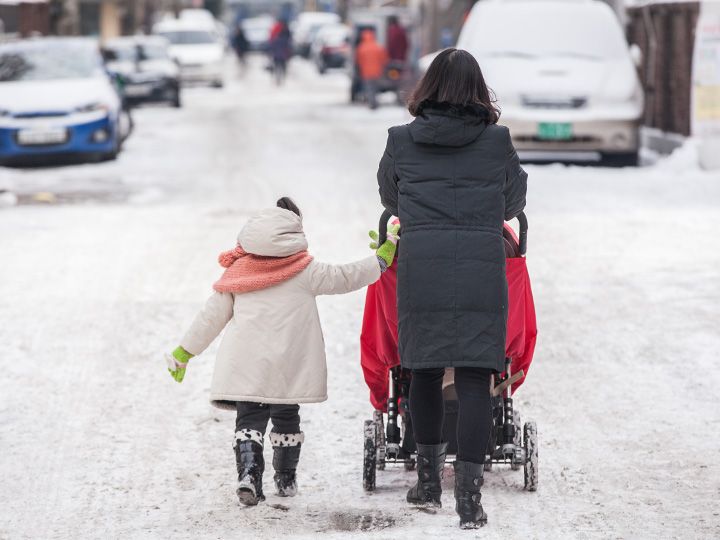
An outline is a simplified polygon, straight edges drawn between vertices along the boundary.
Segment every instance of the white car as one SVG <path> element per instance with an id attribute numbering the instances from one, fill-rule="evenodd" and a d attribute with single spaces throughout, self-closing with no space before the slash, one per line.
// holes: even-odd
<path id="1" fill-rule="evenodd" d="M 457 47 L 471 52 L 478 59 L 488 86 L 495 91 L 502 113 L 501 122 L 510 128 L 513 141 L 522 159 L 531 160 L 604 161 L 620 165 L 635 165 L 638 160 L 640 120 L 643 112 L 643 92 L 636 70 L 640 51 L 634 46 L 628 46 L 619 21 L 608 5 L 597 0 L 516 0 L 510 1 L 486 0 L 475 4 L 458 39 Z"/>
<path id="2" fill-rule="evenodd" d="M 243 31 L 248 42 L 251 50 L 256 51 L 264 51 L 267 49 L 272 28 L 275 23 L 275 19 L 271 16 L 267 15 L 261 15 L 261 16 L 243 19 L 242 24 Z"/>
<path id="3" fill-rule="evenodd" d="M 183 82 L 211 84 L 216 87 L 222 87 L 224 83 L 223 64 L 225 49 L 224 43 L 214 24 L 192 19 L 177 19 L 165 20 L 157 24 L 153 29 L 153 33 L 167 39 L 170 44 L 169 50 L 171 57 L 177 61 L 180 67 L 181 78 Z"/>
<path id="4" fill-rule="evenodd" d="M 335 25 L 341 22 L 340 16 L 334 13 L 326 12 L 302 12 L 298 16 L 292 27 L 293 39 L 296 51 L 300 56 L 309 57 L 312 43 L 317 33 L 322 27 L 330 25 Z"/>
<path id="5" fill-rule="evenodd" d="M 350 48 L 351 30 L 347 25 L 341 24 L 334 24 L 322 27 L 317 33 L 310 50 L 310 57 L 316 65 L 320 73 L 323 74 L 330 68 L 342 68 L 346 67 L 350 56 Z"/>

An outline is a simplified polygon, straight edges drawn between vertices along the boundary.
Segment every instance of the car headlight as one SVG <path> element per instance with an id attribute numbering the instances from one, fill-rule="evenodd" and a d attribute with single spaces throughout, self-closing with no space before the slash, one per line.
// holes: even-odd
<path id="1" fill-rule="evenodd" d="M 76 112 L 84 113 L 104 111 L 102 112 L 109 112 L 109 106 L 103 103 L 95 102 L 82 106 L 76 108 Z"/>

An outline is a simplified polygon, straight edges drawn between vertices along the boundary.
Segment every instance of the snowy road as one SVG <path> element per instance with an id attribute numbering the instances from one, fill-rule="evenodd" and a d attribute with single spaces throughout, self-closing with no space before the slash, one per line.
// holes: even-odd
<path id="1" fill-rule="evenodd" d="M 366 255 L 366 231 L 374 226 L 380 210 L 374 175 L 389 125 L 407 120 L 401 108 L 386 107 L 374 113 L 346 105 L 346 81 L 338 73 L 321 79 L 305 64 L 295 64 L 286 87 L 277 89 L 257 66 L 243 81 L 235 77 L 225 90 L 190 89 L 183 110 L 145 108 L 136 113 L 137 128 L 118 162 L 48 169 L 0 170 L 0 187 L 12 188 L 26 201 L 35 191 L 50 191 L 71 204 L 23 205 L 0 211 L 0 538 L 374 538 L 720 538 L 720 375 L 717 363 L 720 333 L 720 179 L 695 169 L 691 147 L 648 168 L 617 170 L 559 166 L 529 166 L 530 267 L 538 311 L 540 334 L 535 363 L 517 401 L 523 418 L 537 419 L 540 435 L 540 488 L 536 494 L 522 492 L 522 473 L 496 469 L 487 478 L 482 499 L 491 521 L 483 531 L 459 533 L 453 511 L 451 469 L 446 470 L 444 508 L 436 516 L 408 509 L 403 499 L 413 475 L 394 468 L 378 474 L 378 492 L 366 495 L 361 488 L 362 422 L 372 413 L 359 366 L 358 343 L 363 293 L 321 300 L 329 363 L 330 400 L 301 409 L 306 437 L 299 476 L 301 495 L 290 500 L 270 496 L 260 508 L 240 509 L 234 494 L 233 415 L 210 408 L 207 397 L 215 347 L 191 363 L 184 383 L 178 386 L 166 373 L 161 354 L 173 348 L 218 276 L 217 252 L 231 247 L 247 213 L 287 194 L 295 197 L 303 210 L 312 252 L 321 260 L 345 261 Z"/>

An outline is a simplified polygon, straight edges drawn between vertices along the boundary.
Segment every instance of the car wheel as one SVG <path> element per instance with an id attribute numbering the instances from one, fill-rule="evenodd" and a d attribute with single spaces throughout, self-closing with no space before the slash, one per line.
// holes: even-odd
<path id="1" fill-rule="evenodd" d="M 212 83 L 212 87 L 217 88 L 223 88 L 224 86 L 224 81 L 222 80 L 217 80 Z"/>
<path id="2" fill-rule="evenodd" d="M 639 154 L 637 150 L 636 152 L 612 154 L 603 154 L 602 164 L 609 167 L 637 167 L 639 164 Z"/>

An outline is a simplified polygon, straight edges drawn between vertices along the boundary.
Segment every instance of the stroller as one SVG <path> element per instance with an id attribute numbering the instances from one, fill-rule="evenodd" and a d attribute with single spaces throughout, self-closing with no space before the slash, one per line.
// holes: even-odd
<path id="1" fill-rule="evenodd" d="M 403 463 L 406 470 L 413 470 L 416 465 L 416 447 L 413 435 L 408 403 L 410 371 L 401 367 L 398 350 L 398 330 L 396 294 L 397 276 L 396 260 L 375 284 L 371 285 L 367 292 L 361 338 L 361 364 L 374 410 L 373 418 L 364 422 L 363 488 L 368 492 L 376 489 L 376 470 L 384 470 L 387 463 Z M 533 299 L 525 258 L 528 226 L 526 216 L 522 212 L 519 216 L 519 238 L 508 224 L 504 224 L 503 235 L 505 247 L 509 305 L 508 314 L 505 373 L 494 376 L 492 392 L 494 425 L 486 454 L 485 470 L 489 472 L 494 464 L 507 464 L 514 470 L 524 469 L 524 488 L 529 491 L 536 491 L 538 484 L 538 436 L 535 422 L 529 421 L 522 425 L 518 412 L 514 410 L 512 395 L 524 381 L 532 360 L 537 332 Z M 448 442 L 448 455 L 457 454 L 457 396 L 454 389 L 454 374 L 452 369 L 446 369 L 443 390 L 445 405 L 443 440 Z M 385 240 L 390 213 L 386 211 L 382 215 L 379 228 L 380 244 Z"/>

